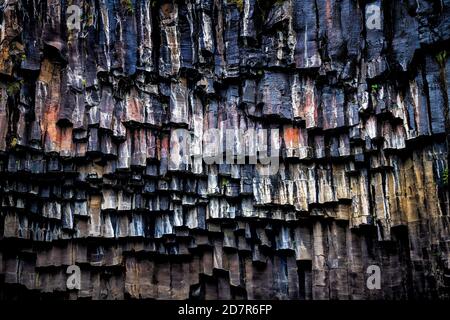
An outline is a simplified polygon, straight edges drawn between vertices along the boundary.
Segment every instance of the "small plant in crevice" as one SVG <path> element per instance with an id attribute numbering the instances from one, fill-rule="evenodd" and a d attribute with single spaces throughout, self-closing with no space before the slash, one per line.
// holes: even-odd
<path id="1" fill-rule="evenodd" d="M 23 80 L 19 80 L 21 81 L 14 81 L 7 84 L 7 88 L 6 89 L 8 96 L 13 96 L 17 94 L 20 91 L 21 87 L 22 83 L 23 85 Z"/>
<path id="2" fill-rule="evenodd" d="M 379 84 L 375 84 L 377 83 L 371 85 L 371 91 L 374 92 L 375 92 L 381 89 L 381 85 Z"/>
<path id="3" fill-rule="evenodd" d="M 233 4 L 235 4 L 239 11 L 241 12 L 243 10 L 244 4 L 244 0 L 229 0 L 228 3 Z"/>
<path id="4" fill-rule="evenodd" d="M 17 146 L 18 140 L 16 137 L 13 137 L 10 141 L 10 148 L 13 149 Z"/>
<path id="5" fill-rule="evenodd" d="M 443 184 L 444 186 L 448 186 L 448 168 L 444 169 L 442 174 L 443 178 Z"/>

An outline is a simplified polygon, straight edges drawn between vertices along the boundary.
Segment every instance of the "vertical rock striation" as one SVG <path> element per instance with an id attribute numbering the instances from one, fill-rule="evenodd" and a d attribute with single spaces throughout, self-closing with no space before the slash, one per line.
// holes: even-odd
<path id="1" fill-rule="evenodd" d="M 19 284 L 23 294 L 67 298 L 117 299 L 132 298 L 179 299 L 450 299 L 450 245 L 448 173 L 450 65 L 450 1 L 324 0 L 164 0 L 0 0 L 0 297 L 10 297 L 12 288 Z M 266 176 L 267 165 L 250 155 L 268 154 L 279 149 L 279 169 Z M 75 264 L 81 268 L 81 289 L 68 290 L 66 268 Z M 374 265 L 381 268 L 381 290 L 369 290 L 367 268 Z M 243 135 L 263 129 L 270 133 L 253 144 L 242 140 Z M 215 150 L 226 152 L 229 161 L 214 163 Z M 69 25 L 80 17 L 79 28 Z"/>

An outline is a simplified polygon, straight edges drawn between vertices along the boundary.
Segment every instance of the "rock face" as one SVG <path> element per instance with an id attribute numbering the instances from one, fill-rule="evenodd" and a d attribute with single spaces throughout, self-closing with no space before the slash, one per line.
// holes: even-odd
<path id="1" fill-rule="evenodd" d="M 355 0 L 198 0 L 176 1 L 119 0 L 0 0 L 0 298 L 21 296 L 106 299 L 143 298 L 172 299 L 365 299 L 450 298 L 450 235 L 448 177 L 450 70 L 450 0 L 359 1 Z M 67 286 L 67 267 L 80 266 L 81 285 L 71 291 Z M 379 267 L 380 286 L 370 286 L 372 266 Z M 228 161 L 212 161 L 225 153 Z"/>

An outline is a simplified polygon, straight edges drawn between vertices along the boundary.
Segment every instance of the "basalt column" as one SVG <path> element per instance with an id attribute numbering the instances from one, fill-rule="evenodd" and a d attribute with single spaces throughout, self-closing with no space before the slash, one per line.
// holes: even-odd
<path id="1" fill-rule="evenodd" d="M 0 298 L 188 299 L 450 299 L 450 235 L 448 177 L 448 148 L 450 137 L 450 0 L 167 0 L 0 0 Z M 79 286 L 68 286 L 69 270 L 79 270 Z M 379 275 L 379 283 L 369 277 Z"/>

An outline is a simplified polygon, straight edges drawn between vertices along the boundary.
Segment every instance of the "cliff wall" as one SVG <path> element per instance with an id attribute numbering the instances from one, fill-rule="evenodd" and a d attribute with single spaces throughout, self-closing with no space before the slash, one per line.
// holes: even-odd
<path id="1" fill-rule="evenodd" d="M 171 299 L 393 299 L 450 297 L 450 248 L 448 174 L 450 71 L 450 0 L 357 1 L 353 0 L 199 0 L 175 1 L 117 0 L 0 0 L 0 297 L 7 298 L 20 296 L 107 299 L 142 298 Z M 66 269 L 73 264 L 81 267 L 80 289 L 68 290 Z M 381 288 L 371 290 L 367 285 L 369 266 L 380 267 Z M 211 157 L 228 154 L 222 163 L 211 163 Z"/>

